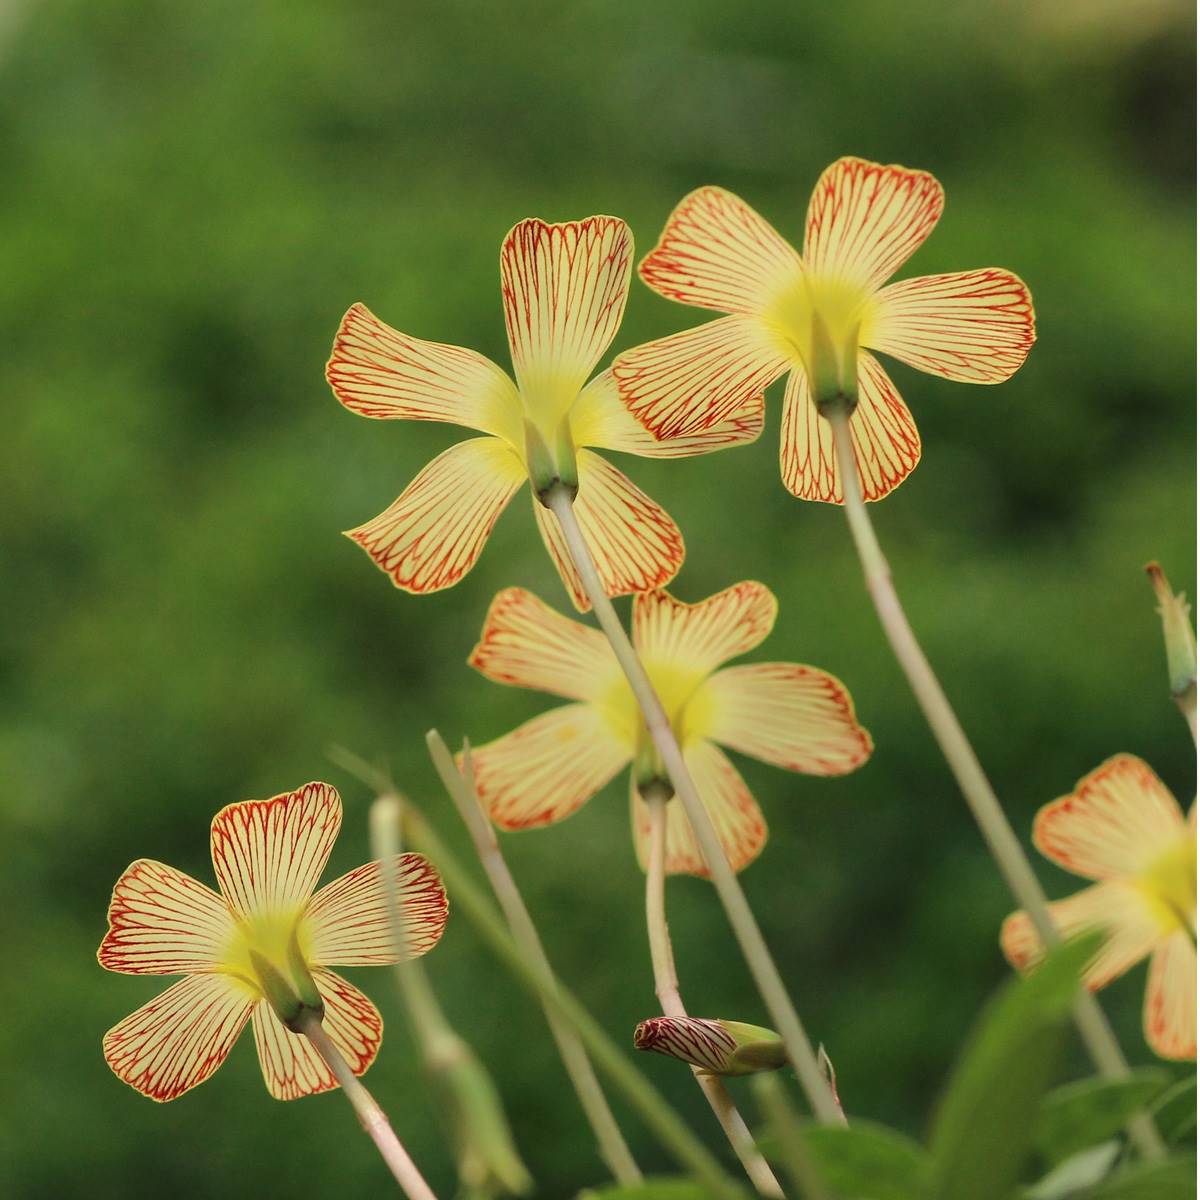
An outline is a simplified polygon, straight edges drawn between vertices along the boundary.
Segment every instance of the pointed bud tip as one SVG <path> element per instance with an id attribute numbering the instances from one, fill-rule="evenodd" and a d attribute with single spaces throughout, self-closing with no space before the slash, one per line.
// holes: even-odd
<path id="1" fill-rule="evenodd" d="M 1158 611 L 1161 616 L 1171 691 L 1176 697 L 1195 686 L 1197 672 L 1195 635 L 1190 618 L 1190 608 L 1183 593 L 1175 594 L 1158 561 L 1150 561 L 1144 568 L 1152 584 L 1159 603 Z"/>

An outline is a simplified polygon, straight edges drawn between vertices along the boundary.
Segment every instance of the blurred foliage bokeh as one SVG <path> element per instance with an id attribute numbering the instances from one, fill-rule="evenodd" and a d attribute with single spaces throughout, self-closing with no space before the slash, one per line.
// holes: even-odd
<path id="1" fill-rule="evenodd" d="M 10 0 L 0 8 L 0 354 L 4 411 L 0 481 L 0 758 L 4 849 L 1 1191 L 15 1197 L 385 1195 L 391 1183 L 337 1094 L 281 1105 L 266 1095 L 248 1035 L 211 1082 L 162 1109 L 116 1081 L 100 1056 L 100 1034 L 160 988 L 159 980 L 106 975 L 94 962 L 111 885 L 133 857 L 155 857 L 209 881 L 207 824 L 220 805 L 327 777 L 343 789 L 347 818 L 330 873 L 365 860 L 367 791 L 328 762 L 331 742 L 377 759 L 463 844 L 423 750 L 425 728 L 486 741 L 552 702 L 485 682 L 464 665 L 492 593 L 516 583 L 569 607 L 520 496 L 464 584 L 432 598 L 403 595 L 339 532 L 379 512 L 457 431 L 444 426 L 367 422 L 338 407 L 321 375 L 338 317 L 356 299 L 414 335 L 474 347 L 508 366 L 496 275 L 500 239 L 518 218 L 621 214 L 645 251 L 678 198 L 703 182 L 733 188 L 797 242 L 816 174 L 844 152 L 931 169 L 947 188 L 947 214 L 904 273 L 1007 265 L 1032 286 L 1040 338 L 1025 368 L 1001 388 L 969 388 L 893 367 L 925 439 L 924 463 L 874 515 L 917 629 L 1022 837 L 1035 810 L 1115 751 L 1143 755 L 1186 804 L 1194 792 L 1190 740 L 1171 702 L 1145 560 L 1159 557 L 1177 588 L 1194 589 L 1194 18 L 1185 0 L 1016 0 L 725 4 L 718 0 L 371 3 Z M 621 464 L 680 521 L 690 552 L 674 590 L 694 600 L 742 578 L 762 578 L 781 598 L 781 620 L 759 657 L 815 662 L 845 679 L 878 746 L 868 766 L 844 780 L 814 780 L 739 761 L 772 826 L 771 843 L 743 880 L 806 1021 L 830 1052 L 848 1112 L 921 1131 L 977 1007 L 1005 973 L 996 934 L 1010 903 L 880 635 L 839 510 L 792 500 L 778 482 L 775 392 L 767 435 L 751 448 L 680 462 Z M 503 840 L 561 973 L 622 1042 L 655 1006 L 622 782 L 564 825 Z M 495 1072 L 541 1195 L 560 1197 L 604 1176 L 542 1022 L 458 920 L 427 964 L 453 1019 Z M 667 892 L 685 999 L 699 1015 L 765 1019 L 707 883 L 675 879 Z M 451 1191 L 451 1172 L 388 973 L 349 971 L 382 1008 L 390 1030 L 369 1081 L 437 1189 Z M 617 350 L 703 319 L 634 285 Z M 1142 967 L 1103 994 L 1131 1057 L 1141 1062 Z M 651 1057 L 640 1064 L 706 1134 L 712 1118 L 678 1064 Z M 667 1165 L 642 1129 L 624 1121 L 644 1166 Z M 1039 863 L 1052 897 L 1077 882 Z"/>

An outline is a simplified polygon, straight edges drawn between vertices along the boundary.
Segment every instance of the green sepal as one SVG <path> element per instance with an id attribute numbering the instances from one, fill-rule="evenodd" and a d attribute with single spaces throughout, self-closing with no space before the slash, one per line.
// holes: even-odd
<path id="1" fill-rule="evenodd" d="M 297 992 L 304 1006 L 323 1017 L 324 1011 L 324 1002 L 299 946 L 296 930 L 293 928 L 288 947 L 288 967 Z"/>
<path id="2" fill-rule="evenodd" d="M 249 949 L 249 956 L 264 996 L 282 1023 L 293 1032 L 298 1032 L 297 1023 L 305 1005 L 292 986 L 270 961 L 254 949 Z"/>

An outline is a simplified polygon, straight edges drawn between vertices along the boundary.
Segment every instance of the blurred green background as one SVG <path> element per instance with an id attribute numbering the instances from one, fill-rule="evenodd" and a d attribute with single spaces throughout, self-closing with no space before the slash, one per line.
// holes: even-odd
<path id="1" fill-rule="evenodd" d="M 210 881 L 206 827 L 217 807 L 324 776 L 343 788 L 347 819 L 329 874 L 365 860 L 368 793 L 326 759 L 330 742 L 389 760 L 398 780 L 464 845 L 421 746 L 427 726 L 485 741 L 552 703 L 486 682 L 464 666 L 492 593 L 516 583 L 567 606 L 521 496 L 462 586 L 427 599 L 397 592 L 341 531 L 379 512 L 457 431 L 445 426 L 367 422 L 338 407 L 321 376 L 338 317 L 356 299 L 414 335 L 474 347 L 508 366 L 496 275 L 501 237 L 522 216 L 624 215 L 644 252 L 683 192 L 706 182 L 732 187 L 796 241 L 820 169 L 844 152 L 931 169 L 947 188 L 947 214 L 906 273 L 1006 265 L 1031 284 L 1040 338 L 1025 369 L 999 389 L 958 386 L 888 363 L 923 431 L 925 462 L 875 516 L 914 622 L 1022 837 L 1035 810 L 1115 751 L 1144 755 L 1185 802 L 1194 790 L 1188 734 L 1168 698 L 1157 620 L 1141 564 L 1160 557 L 1176 588 L 1194 588 L 1193 16 L 1181 2 L 682 3 L 172 3 L 51 0 L 0 6 L 0 362 L 5 410 L 0 491 L 4 995 L 0 1042 L 8 1103 L 0 1139 L 0 1191 L 17 1197 L 387 1195 L 390 1182 L 337 1094 L 283 1105 L 266 1096 L 248 1035 L 212 1081 L 163 1109 L 113 1078 L 99 1052 L 102 1032 L 160 989 L 159 980 L 106 975 L 94 961 L 111 884 L 133 857 L 157 857 Z M 675 590 L 694 600 L 742 578 L 762 578 L 780 595 L 782 620 L 759 656 L 819 663 L 848 682 L 878 750 L 857 775 L 826 782 L 740 761 L 774 834 L 743 880 L 806 1021 L 832 1055 L 847 1110 L 920 1132 L 977 1006 L 1006 973 L 995 939 L 1010 902 L 888 654 L 838 510 L 787 497 L 776 474 L 778 395 L 771 393 L 769 432 L 753 447 L 704 459 L 620 464 L 680 521 L 691 551 Z M 621 1041 L 655 1006 L 622 782 L 562 826 L 504 841 L 559 969 Z M 604 1178 L 542 1023 L 458 919 L 428 963 L 451 1015 L 500 1078 L 520 1147 L 549 1197 Z M 702 1015 L 765 1019 L 708 884 L 677 879 L 668 894 L 685 999 Z M 388 974 L 348 971 L 381 1006 L 390 1029 L 369 1081 L 437 1189 L 453 1179 Z M 702 320 L 635 284 L 615 350 Z M 1142 1061 L 1140 967 L 1103 996 L 1133 1059 Z M 640 1064 L 710 1139 L 712 1120 L 682 1069 L 653 1057 Z M 667 1163 L 631 1117 L 626 1130 L 644 1167 Z M 1052 896 L 1077 883 L 1043 863 Z"/>

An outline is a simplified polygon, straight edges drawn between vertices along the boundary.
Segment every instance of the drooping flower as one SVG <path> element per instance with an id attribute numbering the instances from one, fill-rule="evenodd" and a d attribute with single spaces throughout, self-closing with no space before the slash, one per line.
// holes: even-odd
<path id="1" fill-rule="evenodd" d="M 133 862 L 116 883 L 108 913 L 109 929 L 97 953 L 100 964 L 113 972 L 184 977 L 106 1033 L 103 1042 L 106 1061 L 121 1079 L 152 1099 L 167 1102 L 204 1081 L 222 1064 L 248 1019 L 251 1023 L 267 1090 L 278 1099 L 292 1099 L 337 1087 L 333 1074 L 306 1038 L 286 1027 L 272 1006 L 270 995 L 309 996 L 303 1003 L 322 1012 L 325 1030 L 357 1075 L 368 1070 L 382 1038 L 382 1020 L 372 1001 L 329 967 L 396 963 L 402 953 L 393 940 L 379 862 L 365 864 L 313 893 L 341 825 L 341 798 L 329 784 L 312 783 L 269 800 L 235 803 L 221 810 L 211 822 L 211 854 L 220 894 L 171 866 L 145 859 Z M 408 853 L 396 856 L 392 867 L 403 913 L 406 953 L 424 954 L 440 940 L 448 903 L 436 869 L 421 855 Z"/>
<path id="2" fill-rule="evenodd" d="M 869 734 L 857 723 L 850 695 L 838 679 L 813 667 L 789 663 L 765 663 L 717 668 L 756 647 L 772 629 L 778 605 L 773 594 L 759 582 L 742 582 L 693 605 L 682 602 L 660 590 L 633 598 L 632 640 L 668 715 L 691 773 L 733 868 L 740 871 L 758 855 L 768 836 L 763 815 L 741 776 L 717 744 L 787 769 L 814 775 L 841 775 L 863 764 L 872 747 Z M 553 693 L 575 702 L 532 719 L 508 735 L 472 750 L 476 786 L 493 820 L 504 829 L 525 829 L 559 821 L 572 814 L 630 762 L 632 819 L 639 861 L 646 866 L 650 816 L 638 788 L 662 776 L 636 701 L 603 634 L 555 612 L 528 591 L 514 587 L 498 594 L 490 607 L 479 642 L 467 661 L 493 681 Z M 707 868 L 680 802 L 667 804 L 665 871 L 707 876 Z"/>
<path id="3" fill-rule="evenodd" d="M 1033 842 L 1045 856 L 1072 873 L 1095 881 L 1093 885 L 1048 907 L 1064 937 L 1095 929 L 1103 932 L 1106 939 L 1086 972 L 1085 983 L 1094 990 L 1103 987 L 1149 955 L 1151 961 L 1143 1014 L 1146 1040 L 1156 1053 L 1171 1060 L 1196 1058 L 1196 833 L 1194 805 L 1189 819 L 1149 766 L 1135 756 L 1120 754 L 1108 760 L 1080 781 L 1073 793 L 1045 805 L 1035 817 Z M 1002 950 L 1012 964 L 1022 969 L 1040 960 L 1044 949 L 1027 913 L 1017 912 L 1005 919 L 1001 935 Z"/>
<path id="4" fill-rule="evenodd" d="M 999 383 L 1009 378 L 1023 362 L 1035 338 L 1032 302 L 1026 285 L 1010 271 L 994 268 L 908 279 L 883 286 L 929 235 L 943 211 L 943 190 L 935 178 L 924 172 L 845 157 L 825 169 L 809 202 L 802 256 L 745 202 L 722 188 L 704 187 L 687 195 L 672 213 L 658 244 L 639 266 L 647 285 L 671 300 L 731 315 L 625 352 L 612 366 L 621 397 L 636 417 L 657 437 L 693 436 L 720 423 L 786 372 L 780 461 L 783 483 L 795 496 L 841 504 L 844 495 L 829 424 L 818 410 L 840 397 L 856 401 L 849 424 L 864 497 L 876 501 L 892 491 L 917 465 L 921 443 L 913 418 L 872 349 L 925 371 L 964 383 Z"/>
<path id="5" fill-rule="evenodd" d="M 587 382 L 620 325 L 628 291 L 633 249 L 632 235 L 623 220 L 598 216 L 557 225 L 527 218 L 505 237 L 501 252 L 502 301 L 516 382 L 489 360 L 471 350 L 420 340 L 395 330 L 356 303 L 342 319 L 326 375 L 340 403 L 364 417 L 447 422 L 475 429 L 486 435 L 458 443 L 431 461 L 384 513 L 348 533 L 403 590 L 422 594 L 454 585 L 473 567 L 497 519 L 524 480 L 532 481 L 534 510 L 539 530 L 578 609 L 590 607 L 557 524 L 536 494 L 557 479 L 578 488 L 574 509 L 608 594 L 615 596 L 659 587 L 675 575 L 685 555 L 680 531 L 664 510 L 591 448 L 664 458 L 694 455 L 753 441 L 762 430 L 762 395 L 748 395 L 700 433 L 656 440 L 624 409 L 608 371 Z"/>
<path id="6" fill-rule="evenodd" d="M 705 1074 L 720 1075 L 743 1075 L 782 1068 L 789 1061 L 780 1036 L 770 1029 L 741 1022 L 685 1016 L 662 1016 L 644 1020 L 635 1028 L 634 1043 L 637 1049 L 661 1054 L 687 1062 Z"/>

